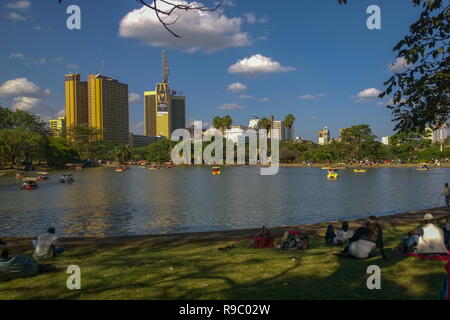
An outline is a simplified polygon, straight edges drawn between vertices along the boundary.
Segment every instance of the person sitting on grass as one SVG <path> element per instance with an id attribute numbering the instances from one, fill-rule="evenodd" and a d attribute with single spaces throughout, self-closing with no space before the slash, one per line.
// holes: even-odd
<path id="1" fill-rule="evenodd" d="M 281 240 L 280 248 L 284 250 L 299 250 L 297 249 L 305 250 L 309 248 L 309 239 L 306 235 L 302 237 L 297 230 L 293 229 L 293 230 L 285 232 Z"/>
<path id="2" fill-rule="evenodd" d="M 413 230 L 408 233 L 408 237 L 404 240 L 402 253 L 412 252 L 414 250 L 414 246 L 416 246 L 416 252 L 420 254 L 446 254 L 448 251 L 445 245 L 444 240 L 444 231 L 438 227 L 435 223 L 433 215 L 430 212 L 424 215 L 423 221 L 423 225 L 417 229 Z"/>
<path id="3" fill-rule="evenodd" d="M 361 259 L 365 259 L 371 257 L 374 249 L 376 248 L 380 250 L 383 259 L 387 259 L 384 250 L 383 238 L 381 225 L 378 223 L 378 219 L 374 216 L 370 216 L 364 225 L 360 227 L 355 231 L 353 236 L 349 240 L 349 244 L 345 247 L 343 251 L 338 254 L 341 256 L 352 256 Z"/>
<path id="4" fill-rule="evenodd" d="M 270 230 L 264 226 L 263 226 L 253 239 L 253 248 L 260 248 L 273 247 L 273 244 L 274 238 L 270 236 Z"/>
<path id="5" fill-rule="evenodd" d="M 333 225 L 331 224 L 328 226 L 325 238 L 327 244 L 341 245 L 351 238 L 353 236 L 354 232 L 354 231 L 349 229 L 349 224 L 345 221 L 341 224 L 341 229 L 335 234 Z"/>
<path id="6" fill-rule="evenodd" d="M 55 228 L 49 228 L 46 233 L 40 235 L 37 240 L 32 240 L 32 244 L 35 249 L 33 257 L 39 259 L 52 259 L 57 256 L 61 254 L 64 250 L 63 248 L 56 248 L 56 243 L 58 238 L 55 234 Z"/>
<path id="7" fill-rule="evenodd" d="M 18 278 L 26 278 L 35 276 L 41 273 L 46 273 L 52 271 L 56 269 L 53 265 L 45 264 L 39 264 L 34 261 L 26 256 L 22 255 L 16 255 L 10 256 L 7 247 L 2 247 L 0 254 L 0 281 L 6 281 Z"/>

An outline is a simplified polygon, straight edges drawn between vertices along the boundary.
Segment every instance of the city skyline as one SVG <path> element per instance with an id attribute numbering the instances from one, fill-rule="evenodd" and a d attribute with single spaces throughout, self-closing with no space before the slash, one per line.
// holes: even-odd
<path id="1" fill-rule="evenodd" d="M 108 9 L 100 2 L 79 1 L 82 14 L 82 29 L 73 31 L 65 28 L 66 6 L 32 1 L 27 9 L 11 9 L 1 4 L 0 34 L 8 40 L 0 51 L 0 105 L 35 112 L 47 119 L 63 115 L 64 103 L 64 90 L 60 80 L 62 75 L 70 72 L 84 74 L 98 73 L 105 74 L 129 84 L 130 131 L 144 135 L 144 93 L 160 79 L 160 56 L 161 48 L 168 48 L 174 72 L 171 83 L 174 90 L 181 88 L 189 100 L 187 126 L 196 119 L 210 124 L 213 116 L 231 114 L 235 124 L 245 124 L 254 113 L 260 116 L 273 114 L 278 120 L 291 112 L 296 118 L 296 137 L 316 141 L 316 131 L 325 126 L 330 128 L 332 136 L 338 136 L 340 128 L 362 123 L 368 123 L 379 138 L 392 135 L 392 116 L 385 106 L 388 99 L 380 101 L 376 99 L 391 71 L 403 64 L 392 52 L 392 47 L 407 33 L 409 24 L 419 16 L 419 10 L 396 2 L 379 4 L 382 11 L 382 30 L 368 30 L 365 24 L 368 1 L 356 2 L 344 7 L 337 5 L 336 1 L 330 0 L 322 3 L 306 2 L 293 4 L 296 20 L 281 7 L 273 8 L 269 2 L 262 2 L 257 8 L 246 2 L 225 5 L 221 11 L 207 16 L 205 22 L 217 27 L 213 17 L 220 17 L 224 22 L 223 31 L 213 35 L 203 30 L 189 30 L 190 22 L 180 23 L 174 27 L 183 36 L 181 40 L 174 39 L 160 26 L 153 24 L 152 17 L 133 1 L 122 1 Z M 203 40 L 190 45 L 188 39 L 203 34 Z M 143 29 L 139 29 L 132 22 L 141 16 Z M 73 49 L 89 47 L 88 54 Z M 11 13 L 19 14 L 23 19 L 12 18 Z M 38 41 L 46 45 L 32 47 Z M 295 35 L 290 35 L 291 30 L 296 30 Z M 97 16 L 101 11 L 102 19 Z"/>

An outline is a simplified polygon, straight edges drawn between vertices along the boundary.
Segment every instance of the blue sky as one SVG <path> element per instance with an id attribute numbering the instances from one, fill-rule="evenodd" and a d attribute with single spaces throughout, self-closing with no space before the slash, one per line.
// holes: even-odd
<path id="1" fill-rule="evenodd" d="M 84 80 L 90 73 L 102 73 L 128 84 L 129 92 L 140 95 L 130 106 L 130 131 L 143 133 L 143 92 L 154 88 L 155 83 L 161 79 L 161 48 L 167 48 L 170 70 L 171 89 L 182 91 L 187 97 L 187 119 L 208 122 L 216 115 L 231 114 L 235 124 L 247 125 L 249 118 L 255 114 L 261 117 L 272 114 L 279 120 L 289 113 L 296 117 L 295 136 L 315 140 L 316 131 L 328 125 L 334 138 L 342 128 L 361 123 L 369 123 L 378 137 L 392 134 L 391 112 L 385 108 L 385 102 L 373 98 L 392 72 L 388 66 L 397 60 L 392 48 L 408 31 L 410 25 L 418 18 L 420 11 L 407 0 L 350 0 L 347 6 L 339 6 L 336 0 L 284 0 L 275 2 L 266 0 L 228 0 L 222 10 L 210 16 L 199 17 L 197 13 L 181 17 L 173 28 L 183 39 L 174 38 L 141 9 L 136 0 L 63 1 L 62 5 L 57 5 L 57 0 L 30 1 L 0 0 L 0 105 L 33 111 L 46 117 L 53 116 L 64 109 L 64 73 L 79 72 Z M 81 30 L 67 30 L 66 25 L 66 9 L 72 3 L 81 7 Z M 373 3 L 381 7 L 381 30 L 368 30 L 366 8 Z M 245 90 L 233 92 L 227 89 L 232 83 L 240 83 Z M 212 4 L 214 0 L 205 0 L 204 4 Z"/>

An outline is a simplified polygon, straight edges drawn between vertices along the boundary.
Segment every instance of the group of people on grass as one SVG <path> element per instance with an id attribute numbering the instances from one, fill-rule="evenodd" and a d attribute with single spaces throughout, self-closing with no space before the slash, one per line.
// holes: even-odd
<path id="1" fill-rule="evenodd" d="M 370 216 L 363 225 L 355 230 L 351 230 L 347 221 L 343 222 L 340 229 L 336 232 L 332 224 L 328 225 L 324 238 L 326 243 L 330 245 L 344 246 L 344 248 L 338 255 L 348 257 L 352 257 L 363 259 L 373 256 L 374 252 L 378 249 L 384 259 L 386 258 L 383 241 L 383 230 L 376 216 Z M 399 249 L 400 253 L 404 253 L 415 252 L 419 254 L 447 254 L 450 249 L 450 217 L 447 217 L 445 222 L 442 226 L 438 226 L 432 214 L 428 213 L 423 216 L 423 224 L 419 227 L 409 232 L 403 240 Z M 297 229 L 293 229 L 285 232 L 279 241 L 278 248 L 285 250 L 305 249 L 309 248 L 309 239 L 307 235 L 301 235 Z M 253 248 L 269 248 L 275 246 L 275 238 L 271 236 L 269 229 L 264 226 L 253 238 Z"/>
<path id="2" fill-rule="evenodd" d="M 55 270 L 57 268 L 50 264 L 42 264 L 35 261 L 38 260 L 52 259 L 61 254 L 65 250 L 62 248 L 57 248 L 56 246 L 58 239 L 55 233 L 55 228 L 49 228 L 46 232 L 40 235 L 37 239 L 32 241 L 32 246 L 34 250 L 33 255 L 34 260 L 24 255 L 19 254 L 11 255 L 7 243 L 1 240 L 0 241 L 0 281 L 5 281 L 20 278 L 26 278 L 35 276 L 42 273 L 47 273 Z"/>

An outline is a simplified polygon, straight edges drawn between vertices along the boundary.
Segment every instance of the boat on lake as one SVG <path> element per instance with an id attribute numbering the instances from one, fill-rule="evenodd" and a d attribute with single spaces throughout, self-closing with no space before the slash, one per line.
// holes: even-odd
<path id="1" fill-rule="evenodd" d="M 72 174 L 70 173 L 66 173 L 62 175 L 58 180 L 59 183 L 71 183 L 75 182 L 75 181 Z"/>
<path id="2" fill-rule="evenodd" d="M 22 189 L 25 190 L 33 190 L 37 188 L 38 188 L 38 186 L 36 178 L 24 178 L 23 180 Z"/>

